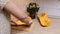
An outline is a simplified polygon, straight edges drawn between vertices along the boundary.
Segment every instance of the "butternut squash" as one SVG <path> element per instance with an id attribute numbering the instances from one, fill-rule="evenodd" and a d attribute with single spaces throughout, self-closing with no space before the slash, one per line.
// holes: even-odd
<path id="1" fill-rule="evenodd" d="M 47 16 L 47 13 L 45 12 L 43 12 L 37 15 L 37 16 L 39 20 L 41 25 L 44 26 L 49 26 L 50 24 L 50 20 Z"/>

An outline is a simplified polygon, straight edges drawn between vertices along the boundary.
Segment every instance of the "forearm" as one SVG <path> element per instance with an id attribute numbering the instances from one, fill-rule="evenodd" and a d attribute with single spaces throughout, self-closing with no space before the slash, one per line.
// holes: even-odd
<path id="1" fill-rule="evenodd" d="M 26 15 L 23 11 L 22 13 L 22 10 L 15 5 L 12 1 L 9 1 L 4 7 L 5 10 L 11 13 L 17 17 L 22 18 L 26 17 Z"/>

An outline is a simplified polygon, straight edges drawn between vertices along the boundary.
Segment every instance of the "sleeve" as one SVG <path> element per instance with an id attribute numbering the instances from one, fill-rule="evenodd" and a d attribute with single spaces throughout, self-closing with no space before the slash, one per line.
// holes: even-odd
<path id="1" fill-rule="evenodd" d="M 9 0 L 0 0 L 0 10 L 2 10 L 4 6 Z"/>

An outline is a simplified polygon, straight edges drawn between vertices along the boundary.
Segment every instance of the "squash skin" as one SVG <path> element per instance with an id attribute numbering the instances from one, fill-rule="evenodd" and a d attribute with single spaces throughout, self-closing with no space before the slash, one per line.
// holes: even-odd
<path id="1" fill-rule="evenodd" d="M 11 25 L 26 25 L 26 23 L 22 22 L 22 21 L 17 19 L 17 21 L 16 22 L 12 21 L 11 20 Z M 28 16 L 28 20 L 32 20 L 31 17 Z M 11 18 L 12 19 L 16 18 L 12 15 Z"/>

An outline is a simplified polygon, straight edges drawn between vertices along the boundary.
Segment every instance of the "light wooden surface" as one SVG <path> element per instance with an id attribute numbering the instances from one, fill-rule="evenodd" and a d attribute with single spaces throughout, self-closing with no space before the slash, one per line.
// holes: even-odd
<path id="1" fill-rule="evenodd" d="M 36 18 L 34 21 L 34 25 L 30 31 L 22 31 L 16 30 L 12 30 L 12 34 L 60 34 L 60 19 L 56 19 L 50 18 L 51 20 L 51 25 L 48 27 L 42 27 L 37 20 Z"/>

